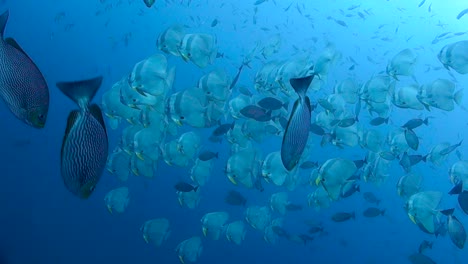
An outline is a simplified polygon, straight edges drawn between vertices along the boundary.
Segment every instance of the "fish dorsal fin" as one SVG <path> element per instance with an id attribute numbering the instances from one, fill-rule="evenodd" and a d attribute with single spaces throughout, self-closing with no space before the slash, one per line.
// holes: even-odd
<path id="1" fill-rule="evenodd" d="M 447 216 L 451 216 L 453 213 L 455 209 L 453 208 L 450 209 L 442 210 L 441 213 Z"/>
<path id="2" fill-rule="evenodd" d="M 75 110 L 71 111 L 68 117 L 67 122 L 66 128 L 62 144 L 62 157 L 63 155 L 63 148 L 65 144 L 66 139 L 67 139 L 70 132 L 72 128 L 76 122 L 79 116 L 80 112 L 79 110 Z"/>
<path id="3" fill-rule="evenodd" d="M 92 104 L 89 108 L 89 110 L 92 115 L 101 125 L 105 130 L 105 124 L 101 109 L 99 107 L 97 104 Z"/>
<path id="4" fill-rule="evenodd" d="M 306 93 L 308 88 L 310 85 L 313 79 L 314 75 L 313 74 L 308 76 L 299 78 L 292 78 L 290 79 L 290 83 L 293 88 L 300 97 L 306 96 L 305 95 Z"/>
<path id="5" fill-rule="evenodd" d="M 59 82 L 55 85 L 68 97 L 80 106 L 80 108 L 86 108 L 88 104 L 93 98 L 101 85 L 103 77 L 99 76 L 94 78 L 80 81 L 66 82 Z"/>
<path id="6" fill-rule="evenodd" d="M 3 40 L 4 31 L 9 17 L 9 12 L 8 10 L 4 12 L 0 17 L 0 36 Z"/>
<path id="7" fill-rule="evenodd" d="M 10 45 L 14 47 L 14 48 L 18 50 L 25 55 L 28 56 L 25 52 L 13 38 L 6 38 L 5 41 L 6 42 Z"/>

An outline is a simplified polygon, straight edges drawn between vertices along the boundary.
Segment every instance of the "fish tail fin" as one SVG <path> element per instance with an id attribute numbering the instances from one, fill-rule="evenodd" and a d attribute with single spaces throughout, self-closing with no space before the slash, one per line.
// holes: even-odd
<path id="1" fill-rule="evenodd" d="M 313 74 L 308 76 L 299 78 L 292 78 L 290 79 L 290 83 L 293 88 L 297 94 L 301 97 L 304 97 L 307 91 L 307 90 L 311 83 L 315 75 Z"/>
<path id="2" fill-rule="evenodd" d="M 456 104 L 460 106 L 462 101 L 463 95 L 463 89 L 461 89 L 455 93 L 454 96 L 454 100 Z"/>
<path id="3" fill-rule="evenodd" d="M 425 162 L 427 161 L 427 156 L 428 158 L 429 153 L 427 154 L 426 155 L 422 157 L 422 161 Z"/>
<path id="4" fill-rule="evenodd" d="M 453 213 L 455 209 L 453 208 L 450 209 L 442 210 L 441 213 L 447 216 L 451 216 Z"/>
<path id="5" fill-rule="evenodd" d="M 68 97 L 72 100 L 82 108 L 87 107 L 88 103 L 92 100 L 100 86 L 101 86 L 103 77 L 99 76 L 94 78 L 85 80 L 69 82 L 59 82 L 55 85 Z"/>
<path id="6" fill-rule="evenodd" d="M 4 12 L 0 17 L 0 36 L 3 40 L 4 32 L 9 16 L 9 12 L 8 10 Z"/>
<path id="7" fill-rule="evenodd" d="M 427 126 L 428 125 L 429 117 L 426 117 L 423 121 L 423 123 Z"/>
<path id="8" fill-rule="evenodd" d="M 357 193 L 358 192 L 361 192 L 360 186 L 359 184 L 356 188 Z"/>
<path id="9" fill-rule="evenodd" d="M 386 209 L 382 209 L 384 210 L 381 210 L 381 215 L 384 216 L 386 211 Z"/>
<path id="10" fill-rule="evenodd" d="M 200 186 L 195 186 L 194 188 L 194 192 L 197 192 L 199 187 Z"/>

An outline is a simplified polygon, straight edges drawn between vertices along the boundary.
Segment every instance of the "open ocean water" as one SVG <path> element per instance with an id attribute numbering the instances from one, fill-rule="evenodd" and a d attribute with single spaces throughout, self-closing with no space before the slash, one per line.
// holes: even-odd
<path id="1" fill-rule="evenodd" d="M 157 0 L 150 8 L 141 0 L 41 0 L 3 0 L 0 12 L 10 11 L 4 37 L 13 37 L 42 72 L 49 88 L 50 100 L 47 122 L 43 129 L 35 129 L 16 119 L 4 103 L 0 104 L 0 213 L 0 264 L 163 263 L 190 263 L 184 252 L 176 250 L 178 244 L 192 237 L 200 237 L 202 246 L 195 263 L 433 263 L 414 257 L 424 239 L 434 244 L 421 252 L 437 263 L 467 263 L 468 253 L 454 244 L 450 238 L 458 235 L 464 244 L 463 230 L 446 224 L 449 219 L 467 226 L 468 218 L 463 209 L 468 202 L 448 193 L 456 183 L 468 178 L 468 165 L 451 181 L 449 169 L 456 163 L 468 158 L 466 142 L 438 158 L 434 146 L 444 142 L 443 151 L 466 138 L 468 124 L 466 99 L 454 94 L 468 86 L 468 74 L 458 73 L 453 66 L 468 71 L 468 16 L 461 13 L 468 5 L 465 1 L 450 0 L 330 1 L 261 0 L 219 1 L 197 0 Z M 149 110 L 162 109 L 162 118 L 156 127 L 166 127 L 154 148 L 160 156 L 151 162 L 151 177 L 135 176 L 135 163 L 128 162 L 128 179 L 123 181 L 105 169 L 89 199 L 80 199 L 65 188 L 60 169 L 62 142 L 69 112 L 78 107 L 55 87 L 57 82 L 82 80 L 102 75 L 104 80 L 93 101 L 108 113 L 102 97 L 113 85 L 133 73 L 135 64 L 155 54 L 167 57 L 167 72 L 175 66 L 174 83 Z M 322 135 L 310 132 L 306 149 L 295 169 L 287 173 L 279 158 L 271 165 L 280 172 L 268 172 L 262 165 L 269 154 L 281 151 L 284 128 L 279 121 L 282 117 L 288 122 L 298 95 L 289 87 L 289 79 L 309 70 L 313 72 L 315 84 L 306 92 L 314 108 L 311 121 L 325 130 Z M 433 208 L 419 208 L 415 223 L 424 212 L 431 215 L 418 221 L 431 222 L 442 228 L 442 234 L 431 234 L 410 220 L 406 199 L 398 195 L 396 184 L 410 170 L 423 179 L 414 192 L 435 191 L 442 193 L 442 200 Z M 179 43 L 178 49 L 191 53 L 192 60 L 184 61 L 179 54 L 168 54 L 157 48 L 157 39 L 173 25 L 181 25 L 185 34 L 207 34 L 215 43 L 209 50 L 197 42 Z M 229 107 L 230 99 L 243 98 L 252 106 L 265 97 L 273 97 L 287 104 L 283 110 L 266 110 L 266 121 L 256 121 Z M 214 100 L 206 89 L 197 97 L 183 92 L 198 85 L 199 79 L 215 70 L 224 71 L 228 77 L 224 100 Z M 314 184 L 318 168 L 304 169 L 298 168 L 303 161 L 317 162 L 324 179 L 338 181 L 338 198 L 323 197 L 330 206 L 318 206 L 309 197 L 324 183 Z M 200 139 L 185 142 L 196 150 L 185 165 L 168 164 L 168 143 L 189 132 L 194 132 Z M 167 218 L 170 229 L 159 246 L 144 241 L 142 227 L 147 220 Z M 201 218 L 210 212 L 227 212 L 230 218 L 221 224 L 219 239 L 203 235 Z M 192 169 L 199 154 L 207 151 L 216 153 L 204 185 L 191 179 Z M 112 119 L 105 115 L 110 157 L 116 149 L 127 147 L 121 141 L 125 128 L 134 125 L 122 118 L 116 130 L 111 127 Z M 129 192 L 128 205 L 122 213 L 107 210 L 104 198 L 108 192 L 119 187 L 127 187 Z M 256 205 L 268 211 L 267 224 L 272 241 L 265 240 L 265 230 L 252 228 L 253 219 L 246 219 L 246 211 Z M 346 90 L 362 103 L 357 121 L 355 104 L 330 95 L 338 93 L 336 88 L 343 80 L 350 80 L 358 89 Z M 410 148 L 411 141 L 400 128 L 407 120 L 428 117 L 428 123 L 414 129 L 419 145 L 416 151 Z M 368 157 L 362 168 L 329 172 L 323 164 L 332 159 L 339 158 L 351 163 Z M 421 109 L 397 107 L 395 96 L 402 88 L 413 84 L 418 94 L 408 94 Z M 182 182 L 198 187 L 194 209 L 179 201 L 185 193 L 176 193 L 175 185 Z M 244 223 L 245 239 L 238 245 L 226 239 L 227 225 L 235 221 Z M 462 42 L 452 57 L 447 70 L 438 58 L 439 53 L 446 45 Z M 236 122 L 234 126 L 217 143 L 209 139 L 218 125 Z M 429 156 L 426 160 L 405 169 L 401 164 L 404 154 Z M 246 200 L 246 205 L 237 206 L 226 203 L 225 199 L 231 189 L 239 192 Z M 339 197 L 344 185 L 351 183 L 361 190 L 348 197 Z M 370 206 L 386 211 L 383 215 L 368 218 L 362 214 Z M 272 194 L 287 192 L 287 202 L 278 205 L 271 201 Z M 339 212 L 354 213 L 355 219 L 339 222 L 332 216 Z M 209 57 L 208 65 L 196 65 L 195 51 Z M 247 60 L 251 63 L 244 66 L 234 87 L 228 90 L 242 63 Z M 380 202 L 374 205 L 363 197 L 366 192 L 372 192 Z M 265 65 L 271 66 L 267 80 L 259 81 L 259 72 L 265 72 Z M 437 79 L 448 80 L 445 84 L 431 90 L 427 88 Z M 455 221 L 439 212 L 454 207 Z M 399 51 L 409 48 L 413 55 L 395 59 Z M 379 116 L 388 121 L 374 127 L 370 122 Z M 405 150 L 395 149 L 396 131 L 403 137 L 398 146 Z M 286 78 L 286 89 L 278 84 L 278 75 Z M 180 121 L 179 111 L 195 114 Z M 395 68 L 398 76 L 388 75 L 388 64 Z M 175 102 L 169 99 L 177 92 L 183 98 Z M 309 232 L 314 225 L 324 229 L 316 233 Z M 298 205 L 298 210 L 280 210 L 292 205 Z M 368 84 L 377 77 L 385 84 Z M 296 68 L 281 67 L 292 60 Z M 316 104 L 327 99 L 334 109 L 327 109 L 327 103 Z M 142 103 L 134 109 L 140 110 L 151 104 Z M 341 175 L 351 173 L 353 178 L 340 179 Z M 346 119 L 354 124 L 347 126 L 339 122 Z M 240 87 L 247 88 L 253 95 L 246 95 Z M 263 192 L 256 188 L 255 182 L 263 185 Z M 135 91 L 132 96 L 147 97 Z M 330 141 L 320 144 L 328 134 Z M 128 161 L 135 152 L 130 148 Z M 375 134 L 365 139 L 371 129 Z"/>

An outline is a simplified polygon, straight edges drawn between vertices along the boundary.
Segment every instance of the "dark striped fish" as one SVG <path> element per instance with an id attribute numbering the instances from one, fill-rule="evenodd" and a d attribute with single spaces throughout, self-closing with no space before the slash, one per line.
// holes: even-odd
<path id="1" fill-rule="evenodd" d="M 80 110 L 74 110 L 69 114 L 61 151 L 61 174 L 67 189 L 75 195 L 83 199 L 89 198 L 101 176 L 106 163 L 108 152 L 108 141 L 106 129 L 100 108 L 96 104 L 88 105 L 99 88 L 102 82 L 102 76 L 84 81 L 68 82 L 61 82 L 57 83 L 57 87 L 68 97 L 79 105 Z"/>
<path id="2" fill-rule="evenodd" d="M 307 90 L 315 75 L 311 75 L 300 78 L 294 78 L 290 79 L 290 83 L 298 95 L 299 97 L 294 104 L 292 112 L 284 133 L 281 150 L 281 159 L 284 166 L 290 172 L 298 163 L 305 148 L 309 135 L 311 115 L 311 109 L 310 100 L 306 95 Z"/>
<path id="3" fill-rule="evenodd" d="M 4 40 L 3 38 L 5 27 L 7 23 L 9 15 L 8 10 L 0 16 L 0 95 L 10 110 L 18 119 L 35 128 L 43 128 L 46 122 L 49 104 L 49 93 L 47 84 L 41 72 L 29 57 L 13 39 L 9 38 Z"/>

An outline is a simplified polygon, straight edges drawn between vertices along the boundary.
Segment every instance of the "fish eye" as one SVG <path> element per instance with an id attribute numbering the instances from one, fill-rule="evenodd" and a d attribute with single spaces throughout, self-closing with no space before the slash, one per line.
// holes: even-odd
<path id="1" fill-rule="evenodd" d="M 184 120 L 184 116 L 180 116 L 180 119 L 183 120 Z"/>
<path id="2" fill-rule="evenodd" d="M 134 99 L 131 100 L 134 102 L 138 101 L 134 98 Z"/>
<path id="3" fill-rule="evenodd" d="M 187 56 L 190 57 L 191 57 L 191 53 L 188 53 Z"/>

